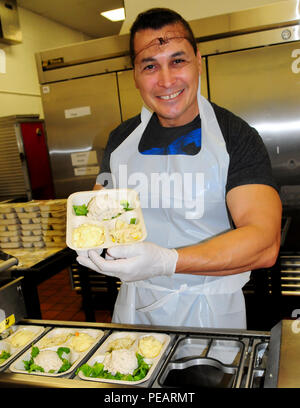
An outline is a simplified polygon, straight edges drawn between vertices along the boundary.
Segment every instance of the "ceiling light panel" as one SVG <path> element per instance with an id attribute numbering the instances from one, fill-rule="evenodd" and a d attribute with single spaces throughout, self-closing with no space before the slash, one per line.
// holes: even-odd
<path id="1" fill-rule="evenodd" d="M 108 19 L 112 21 L 120 21 L 125 20 L 125 12 L 124 8 L 117 8 L 119 9 L 108 10 L 110 11 L 101 12 L 101 15 Z"/>

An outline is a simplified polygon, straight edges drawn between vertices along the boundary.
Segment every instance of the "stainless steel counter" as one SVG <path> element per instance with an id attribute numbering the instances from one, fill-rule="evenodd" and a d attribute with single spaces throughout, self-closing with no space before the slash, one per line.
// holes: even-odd
<path id="1" fill-rule="evenodd" d="M 300 346 L 300 323 L 299 319 L 291 320 L 283 320 L 276 325 L 271 331 L 270 351 L 271 357 L 268 362 L 265 379 L 265 388 L 300 388 L 300 352 L 299 354 Z"/>
<path id="2" fill-rule="evenodd" d="M 140 388 L 159 388 L 163 389 L 182 388 L 187 385 L 174 383 L 169 375 L 172 370 L 188 370 L 195 368 L 200 370 L 198 374 L 199 384 L 195 383 L 190 385 L 200 388 L 214 387 L 219 388 L 262 388 L 264 379 L 268 345 L 270 338 L 270 332 L 257 332 L 253 331 L 186 328 L 155 326 L 127 325 L 100 323 L 54 321 L 25 319 L 19 324 L 42 325 L 50 328 L 63 327 L 98 328 L 110 334 L 116 331 L 123 331 L 167 333 L 171 339 L 152 375 L 148 380 L 134 386 Z M 76 367 L 69 375 L 55 378 L 30 374 L 21 374 L 10 371 L 10 364 L 4 367 L 0 373 L 0 387 L 34 387 L 67 388 L 119 388 L 123 385 L 98 381 L 90 381 L 82 380 L 76 373 Z M 86 362 L 105 339 L 105 337 L 97 343 L 82 363 Z M 226 355 L 234 352 L 235 358 L 226 361 Z M 126 385 L 125 388 L 131 388 L 131 385 Z M 204 383 L 202 378 L 206 376 Z M 207 384 L 207 374 L 209 378 Z"/>

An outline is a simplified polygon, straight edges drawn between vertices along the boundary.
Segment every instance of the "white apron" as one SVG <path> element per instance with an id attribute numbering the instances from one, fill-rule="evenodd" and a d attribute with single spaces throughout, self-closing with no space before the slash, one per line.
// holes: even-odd
<path id="1" fill-rule="evenodd" d="M 213 109 L 207 100 L 200 94 L 200 85 L 198 91 L 198 103 L 201 121 L 202 142 L 200 152 L 194 156 L 186 155 L 142 155 L 138 150 L 140 139 L 152 115 L 150 111 L 144 107 L 141 113 L 141 123 L 111 155 L 110 164 L 114 182 L 114 188 L 132 188 L 139 192 L 148 235 L 146 240 L 168 248 L 177 248 L 195 244 L 231 229 L 225 202 L 225 190 L 229 161 L 225 143 Z M 224 276 L 207 276 L 183 274 L 175 274 L 171 277 L 157 277 L 143 281 L 122 284 L 116 301 L 112 321 L 116 323 L 221 328 L 246 328 L 245 304 L 242 288 L 249 279 L 250 271 L 240 274 Z M 184 175 L 182 190 L 162 188 L 162 195 L 151 177 L 157 178 L 157 174 Z M 159 197 L 164 198 L 158 207 Z"/>

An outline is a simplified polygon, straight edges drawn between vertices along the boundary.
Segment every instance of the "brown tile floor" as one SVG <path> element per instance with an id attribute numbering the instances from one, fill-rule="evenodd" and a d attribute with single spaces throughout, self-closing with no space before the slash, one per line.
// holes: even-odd
<path id="1" fill-rule="evenodd" d="M 81 321 L 86 321 L 85 314 L 82 308 L 82 296 L 72 289 L 68 269 L 65 269 L 46 281 L 38 285 L 38 291 L 42 316 L 42 319 L 46 320 Z M 109 311 L 103 310 L 95 310 L 96 322 L 107 323 L 111 323 L 111 316 Z"/>

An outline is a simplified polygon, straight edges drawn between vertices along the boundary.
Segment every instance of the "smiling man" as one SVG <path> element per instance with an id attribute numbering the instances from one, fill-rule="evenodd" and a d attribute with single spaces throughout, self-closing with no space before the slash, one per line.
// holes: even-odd
<path id="1" fill-rule="evenodd" d="M 181 23 L 176 23 L 157 30 L 147 29 L 136 33 L 134 41 L 134 46 L 137 51 L 134 60 L 134 77 L 136 85 L 147 107 L 156 113 L 160 122 L 163 127 L 173 127 L 185 125 L 193 120 L 198 114 L 197 94 L 198 86 L 198 79 L 201 72 L 201 57 L 198 51 L 193 49 L 192 45 L 186 38 L 186 33 Z"/>
<path id="2" fill-rule="evenodd" d="M 108 172 L 113 176 L 114 184 L 105 187 L 138 189 L 144 205 L 143 210 L 148 235 L 147 242 L 113 247 L 108 249 L 106 258 L 90 250 L 89 257 L 78 256 L 78 262 L 98 272 L 121 279 L 122 283 L 114 310 L 113 321 L 122 323 L 225 328 L 246 328 L 246 314 L 242 288 L 249 279 L 250 270 L 272 266 L 277 258 L 280 242 L 281 204 L 272 175 L 270 161 L 264 145 L 258 133 L 239 117 L 207 100 L 200 94 L 201 60 L 193 34 L 187 22 L 175 11 L 158 8 L 139 14 L 131 29 L 130 48 L 135 83 L 145 104 L 140 114 L 123 123 L 111 133 L 105 152 L 100 174 L 97 178 L 95 189 L 101 189 Z M 153 180 L 169 180 L 169 186 L 159 189 Z M 182 177 L 176 188 L 170 188 L 172 182 Z M 142 181 L 137 186 L 138 174 Z M 127 175 L 124 183 L 124 168 Z"/>

